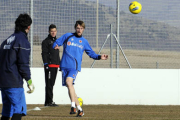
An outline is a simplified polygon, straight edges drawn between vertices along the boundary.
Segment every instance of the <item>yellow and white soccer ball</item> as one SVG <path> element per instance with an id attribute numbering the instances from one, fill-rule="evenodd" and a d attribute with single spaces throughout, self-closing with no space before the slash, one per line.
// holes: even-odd
<path id="1" fill-rule="evenodd" d="M 83 103 L 83 99 L 79 97 L 78 98 L 79 104 L 82 108 Z"/>
<path id="2" fill-rule="evenodd" d="M 142 6 L 141 4 L 136 1 L 134 1 L 130 3 L 129 6 L 129 11 L 134 14 L 137 14 L 141 12 Z"/>

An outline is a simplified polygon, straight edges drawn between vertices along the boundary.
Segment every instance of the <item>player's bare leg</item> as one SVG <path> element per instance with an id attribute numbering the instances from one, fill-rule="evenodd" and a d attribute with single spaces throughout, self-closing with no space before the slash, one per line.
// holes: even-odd
<path id="1" fill-rule="evenodd" d="M 78 98 L 76 92 L 75 95 L 75 102 L 76 106 L 80 106 L 79 103 Z"/>
<path id="2" fill-rule="evenodd" d="M 84 113 L 79 103 L 77 95 L 75 93 L 75 95 L 76 99 L 75 97 L 76 103 L 76 105 L 78 109 L 78 112 L 77 117 L 81 117 L 85 114 Z"/>
<path id="3" fill-rule="evenodd" d="M 68 87 L 69 96 L 71 100 L 71 102 L 75 102 L 75 95 L 76 97 L 75 90 L 73 84 L 73 78 L 69 77 L 67 77 L 66 81 L 67 89 Z"/>
<path id="4" fill-rule="evenodd" d="M 79 104 L 78 98 L 75 92 L 75 90 L 73 84 L 73 78 L 69 77 L 67 77 L 66 82 L 66 83 L 68 90 L 69 96 L 71 100 L 71 110 L 70 114 L 76 114 L 76 110 L 75 105 L 76 105 L 78 109 L 78 113 L 77 117 L 80 117 L 84 115 L 83 111 Z"/>
<path id="5" fill-rule="evenodd" d="M 68 90 L 69 95 L 71 102 L 71 109 L 70 114 L 76 114 L 76 107 L 75 106 L 76 102 L 76 98 L 74 97 L 76 97 L 75 90 L 73 84 L 73 78 L 69 77 L 67 77 L 66 82 L 66 83 Z"/>

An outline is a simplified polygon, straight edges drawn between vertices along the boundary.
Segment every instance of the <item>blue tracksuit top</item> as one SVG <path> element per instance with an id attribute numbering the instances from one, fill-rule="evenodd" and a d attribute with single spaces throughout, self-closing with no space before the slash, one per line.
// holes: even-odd
<path id="1" fill-rule="evenodd" d="M 18 32 L 13 34 L 9 37 L 1 44 L 0 49 L 0 88 L 22 88 L 23 86 L 23 77 L 26 81 L 27 80 L 31 79 L 29 64 L 30 49 L 30 45 L 26 34 L 23 32 Z"/>
<path id="2" fill-rule="evenodd" d="M 61 70 L 62 69 L 69 69 L 81 71 L 81 67 L 83 52 L 85 51 L 89 57 L 94 59 L 98 60 L 102 57 L 101 56 L 95 53 L 92 49 L 87 40 L 82 36 L 80 37 L 78 36 L 74 33 L 66 33 L 56 40 L 53 45 L 53 47 L 54 49 L 56 45 L 61 46 L 63 45 L 63 53 L 60 65 Z"/>

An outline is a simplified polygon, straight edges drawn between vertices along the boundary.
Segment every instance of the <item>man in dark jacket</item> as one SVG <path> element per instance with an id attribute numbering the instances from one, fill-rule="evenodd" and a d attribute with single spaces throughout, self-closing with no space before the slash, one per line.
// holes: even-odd
<path id="1" fill-rule="evenodd" d="M 10 116 L 11 117 L 13 118 L 10 120 L 21 120 L 22 115 L 26 115 L 26 104 L 24 91 L 23 84 L 23 80 L 24 78 L 27 82 L 29 89 L 28 93 L 32 93 L 34 90 L 34 86 L 32 83 L 29 65 L 30 47 L 30 43 L 28 42 L 27 33 L 29 32 L 32 21 L 31 17 L 27 14 L 20 14 L 16 20 L 15 23 L 15 32 L 2 43 L 0 49 L 0 85 L 3 105 L 2 114 L 1 120 L 9 120 Z"/>
<path id="2" fill-rule="evenodd" d="M 54 86 L 57 73 L 58 67 L 59 69 L 60 60 L 59 53 L 59 49 L 56 49 L 56 50 L 52 48 L 52 46 L 54 42 L 56 39 L 57 30 L 55 25 L 53 24 L 52 23 L 49 27 L 49 33 L 48 37 L 44 40 L 43 39 L 42 46 L 42 57 L 44 65 L 45 77 L 45 81 L 46 85 L 45 90 L 45 104 L 43 105 L 48 106 L 59 106 L 53 102 L 53 86 Z"/>

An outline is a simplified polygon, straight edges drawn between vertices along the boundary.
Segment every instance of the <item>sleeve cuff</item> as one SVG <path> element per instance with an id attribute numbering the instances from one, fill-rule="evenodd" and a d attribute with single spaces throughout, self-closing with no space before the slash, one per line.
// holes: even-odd
<path id="1" fill-rule="evenodd" d="M 24 79 L 27 81 L 31 80 L 31 78 L 29 77 Z"/>
<path id="2" fill-rule="evenodd" d="M 101 55 L 98 55 L 98 60 L 102 59 L 101 58 Z"/>

